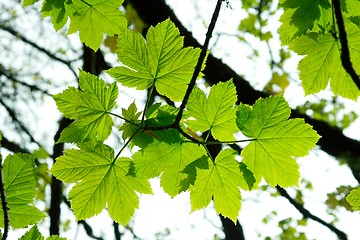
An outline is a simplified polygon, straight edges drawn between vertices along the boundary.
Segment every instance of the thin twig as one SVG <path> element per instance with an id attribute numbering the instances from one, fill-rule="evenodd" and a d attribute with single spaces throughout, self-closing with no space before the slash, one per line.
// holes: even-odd
<path id="1" fill-rule="evenodd" d="M 1 150 L 1 140 L 0 143 L 0 190 L 2 207 L 4 218 L 4 232 L 2 236 L 2 240 L 6 240 L 8 236 L 9 227 L 10 223 L 9 216 L 9 210 L 7 202 L 4 184 L 3 172 L 3 168 Z"/>
<path id="2" fill-rule="evenodd" d="M 293 199 L 287 192 L 287 191 L 279 186 L 276 187 L 276 188 L 281 195 L 282 196 L 286 198 L 298 211 L 302 214 L 304 218 L 309 218 L 321 224 L 329 229 L 335 233 L 339 239 L 343 240 L 347 240 L 347 238 L 346 234 L 331 224 L 326 222 L 320 218 L 310 213 L 304 206 Z"/>
<path id="3" fill-rule="evenodd" d="M 212 17 L 208 30 L 206 34 L 206 38 L 203 46 L 202 47 L 198 61 L 196 65 L 190 82 L 182 102 L 180 106 L 179 111 L 177 115 L 175 120 L 175 124 L 179 124 L 182 118 L 183 112 L 188 101 L 191 93 L 193 89 L 195 86 L 197 78 L 201 70 L 204 61 L 207 54 L 207 51 L 210 39 L 211 39 L 212 35 L 221 7 L 223 0 L 218 0 L 213 14 Z"/>
<path id="4" fill-rule="evenodd" d="M 48 56 L 48 57 L 52 59 L 60 62 L 66 65 L 74 75 L 76 78 L 77 76 L 77 75 L 73 68 L 71 67 L 71 63 L 72 61 L 65 60 L 61 58 L 58 57 L 46 49 L 42 47 L 31 41 L 24 36 L 17 32 L 13 29 L 7 26 L 1 24 L 0 26 L 0 30 L 1 29 L 7 32 L 26 43 Z"/>
<path id="5" fill-rule="evenodd" d="M 114 233 L 115 237 L 116 240 L 121 240 L 121 237 L 122 235 L 119 230 L 119 224 L 115 221 L 113 220 Z"/>
<path id="6" fill-rule="evenodd" d="M 350 60 L 350 56 L 347 37 L 343 18 L 341 11 L 340 0 L 333 0 L 333 5 L 337 24 L 339 32 L 339 37 L 341 45 L 341 60 L 343 67 L 350 76 L 360 91 L 360 81 L 359 77 L 355 71 Z"/>

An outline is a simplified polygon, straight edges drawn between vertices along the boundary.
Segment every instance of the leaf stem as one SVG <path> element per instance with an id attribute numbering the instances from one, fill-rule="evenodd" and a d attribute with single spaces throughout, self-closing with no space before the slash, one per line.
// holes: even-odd
<path id="1" fill-rule="evenodd" d="M 1 134 L 0 137 L 0 189 L 2 208 L 4 216 L 4 232 L 2 238 L 2 240 L 6 240 L 8 236 L 9 227 L 10 223 L 9 216 L 9 210 L 7 202 L 4 184 L 3 173 L 3 168 L 1 150 Z"/>
<path id="2" fill-rule="evenodd" d="M 337 24 L 339 32 L 339 37 L 341 45 L 341 60 L 343 67 L 350 76 L 360 91 L 360 81 L 359 77 L 355 71 L 350 60 L 350 56 L 348 44 L 343 17 L 341 11 L 340 0 L 334 0 L 332 1 L 336 19 Z"/>
<path id="3" fill-rule="evenodd" d="M 145 105 L 144 108 L 141 121 L 142 123 L 144 122 L 146 113 L 149 107 L 150 103 L 154 88 L 155 88 L 155 84 L 153 84 L 149 91 L 147 100 Z"/>
<path id="4" fill-rule="evenodd" d="M 143 129 L 139 128 L 125 143 L 124 145 L 117 154 L 114 159 L 113 163 L 115 163 L 118 158 L 123 151 L 129 144 L 137 134 L 141 131 L 143 131 Z"/>
<path id="5" fill-rule="evenodd" d="M 196 142 L 192 141 L 184 141 L 187 142 L 191 142 L 203 145 L 212 145 L 229 144 L 233 144 L 237 143 L 244 142 L 254 141 L 256 139 L 246 139 L 242 140 L 228 141 L 194 141 Z"/>
<path id="6" fill-rule="evenodd" d="M 218 0 L 213 14 L 212 17 L 208 30 L 206 34 L 206 38 L 203 46 L 201 50 L 199 58 L 196 66 L 195 67 L 192 77 L 184 97 L 175 120 L 175 124 L 179 124 L 182 118 L 183 112 L 188 101 L 191 93 L 196 83 L 196 80 L 201 70 L 202 66 L 207 54 L 207 51 L 210 39 L 211 39 L 213 31 L 215 27 L 216 22 L 219 15 L 220 10 L 223 0 Z"/>
<path id="7" fill-rule="evenodd" d="M 135 122 L 127 119 L 122 116 L 111 112 L 107 112 L 108 114 L 119 118 L 123 120 L 127 123 L 129 123 L 141 128 L 142 126 L 142 125 Z"/>

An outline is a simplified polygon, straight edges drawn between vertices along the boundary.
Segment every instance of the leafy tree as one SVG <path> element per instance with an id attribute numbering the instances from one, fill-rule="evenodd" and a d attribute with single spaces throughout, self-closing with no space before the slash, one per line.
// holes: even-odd
<path id="1" fill-rule="evenodd" d="M 53 81 L 46 83 L 43 73 L 36 75 L 31 70 L 22 81 L 21 69 L 9 62 L 1 63 L 2 84 L 0 103 L 16 129 L 28 137 L 27 144 L 19 144 L 7 138 L 12 129 L 2 129 L 4 136 L 0 135 L 2 146 L 11 152 L 2 163 L 1 191 L 2 209 L 0 222 L 4 229 L 3 239 L 7 238 L 9 228 L 23 228 L 37 223 L 46 216 L 34 205 L 33 198 L 44 201 L 49 184 L 51 201 L 49 205 L 50 235 L 47 239 L 60 239 L 60 206 L 63 201 L 71 208 L 79 224 L 83 224 L 89 237 L 96 238 L 86 220 L 106 209 L 113 221 L 115 238 L 120 239 L 119 224 L 138 238 L 128 225 L 139 205 L 139 194 L 153 194 L 149 180 L 158 177 L 163 190 L 173 198 L 182 192 L 189 192 L 192 211 L 205 208 L 212 202 L 223 226 L 226 239 L 245 239 L 238 217 L 244 191 L 274 191 L 288 200 L 303 216 L 297 223 L 291 217 L 278 222 L 282 232 L 278 237 L 288 239 L 306 239 L 305 233 L 297 230 L 297 226 L 306 225 L 309 218 L 328 228 L 341 239 L 348 239 L 344 232 L 304 208 L 303 192 L 299 189 L 294 199 L 284 188 L 298 186 L 301 174 L 296 158 L 307 156 L 317 143 L 322 150 L 344 161 L 351 170 L 356 180 L 360 181 L 358 158 L 359 142 L 343 135 L 342 129 L 356 119 L 356 113 L 346 114 L 339 120 L 338 99 L 333 103 L 334 109 L 319 116 L 308 114 L 308 110 L 317 111 L 316 104 L 292 109 L 282 94 L 286 92 L 291 78 L 284 65 L 290 54 L 284 48 L 278 51 L 278 61 L 273 57 L 271 41 L 277 37 L 266 29 L 272 17 L 282 8 L 279 31 L 281 44 L 303 57 L 298 66 L 301 83 L 306 94 L 314 94 L 330 86 L 333 93 L 357 101 L 360 92 L 359 69 L 359 3 L 355 0 L 337 1 L 303 1 L 283 0 L 279 2 L 247 0 L 240 5 L 248 14 L 238 27 L 238 40 L 250 44 L 249 35 L 265 44 L 270 50 L 272 60 L 268 63 L 273 76 L 262 92 L 257 91 L 244 79 L 212 55 L 209 46 L 221 7 L 230 8 L 233 2 L 218 0 L 207 30 L 205 42 L 201 45 L 190 35 L 164 1 L 124 1 L 53 1 L 43 0 L 40 9 L 42 17 L 49 17 L 58 35 L 68 39 L 60 29 L 67 28 L 67 34 L 78 32 L 83 45 L 82 70 L 74 70 L 79 63 L 67 57 L 78 58 L 79 45 L 73 50 L 54 49 L 55 54 L 16 31 L 16 19 L 20 18 L 16 11 L 10 11 L 1 24 L 0 29 L 66 67 L 76 80 L 78 86 L 65 86 L 65 90 L 52 89 Z M 23 89 L 30 90 L 29 96 L 37 101 L 43 97 L 52 98 L 62 114 L 51 146 L 48 140 L 40 143 L 35 136 L 37 131 L 29 130 L 17 104 L 27 100 L 17 94 Z M 359 210 L 360 188 L 344 187 L 329 195 L 328 206 L 343 206 L 347 203 L 347 209 Z M 133 88 L 138 96 L 147 91 L 143 106 L 136 102 L 136 95 L 126 107 L 118 107 L 123 99 L 122 94 Z M 116 54 L 121 65 L 113 67 L 106 62 L 101 47 L 106 33 L 105 45 Z M 44 239 L 35 224 L 20 239 Z M 23 0 L 22 6 L 31 10 L 38 0 Z M 260 52 L 251 46 L 255 57 Z M 201 77 L 209 86 L 198 83 Z M 65 143 L 75 144 L 65 150 Z M 107 70 L 102 79 L 99 75 L 103 70 Z M 36 76 L 40 78 L 41 84 L 36 84 Z M 65 187 L 69 190 L 68 194 L 62 194 Z M 304 189 L 312 189 L 309 182 Z M 57 56 L 62 52 L 65 58 Z M 115 37 L 117 44 L 112 43 Z"/>

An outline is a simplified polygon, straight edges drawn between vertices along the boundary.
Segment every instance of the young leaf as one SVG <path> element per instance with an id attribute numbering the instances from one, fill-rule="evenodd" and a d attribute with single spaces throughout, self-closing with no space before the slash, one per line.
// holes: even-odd
<path id="1" fill-rule="evenodd" d="M 139 119 L 141 112 L 137 112 L 137 108 L 135 104 L 135 102 L 133 102 L 129 107 L 128 109 L 124 109 L 123 107 L 122 111 L 123 117 L 129 121 L 130 122 L 126 122 L 118 129 L 121 131 L 123 131 L 122 136 L 122 137 L 124 140 L 131 137 L 139 130 L 139 126 L 141 122 Z"/>
<path id="2" fill-rule="evenodd" d="M 233 134 L 239 130 L 236 126 L 236 109 L 233 107 L 237 99 L 235 87 L 231 80 L 226 82 L 219 83 L 211 88 L 210 93 L 207 99 L 204 92 L 198 88 L 194 88 L 191 94 L 187 107 L 190 117 L 196 118 L 193 120 L 187 120 L 186 122 L 192 130 L 204 132 L 210 130 L 213 136 L 220 141 L 235 140 Z"/>
<path id="3" fill-rule="evenodd" d="M 168 97 L 174 101 L 181 101 L 183 98 L 192 75 L 200 53 L 200 49 L 188 47 L 183 49 L 183 37 L 180 37 L 179 31 L 173 23 L 168 19 L 154 27 L 150 27 L 146 37 L 146 41 L 142 38 L 141 34 L 127 29 L 119 35 L 118 42 L 118 48 L 117 52 L 119 59 L 125 66 L 116 67 L 108 70 L 109 74 L 125 86 L 132 87 L 141 90 L 149 88 L 155 85 L 156 88 L 159 93 Z"/>
<path id="4" fill-rule="evenodd" d="M 111 36 L 115 34 L 119 34 L 121 29 L 126 28 L 127 22 L 123 13 L 119 9 L 123 2 L 123 0 L 72 0 L 73 6 L 75 13 L 70 16 L 71 20 L 69 29 L 68 34 L 74 33 L 80 31 L 80 40 L 95 51 L 99 48 L 103 38 L 103 34 L 105 33 Z"/>
<path id="5" fill-rule="evenodd" d="M 152 191 L 148 180 L 137 177 L 136 178 L 127 175 L 131 160 L 127 158 L 121 158 L 114 160 L 114 152 L 112 148 L 100 142 L 88 142 L 77 145 L 81 150 L 72 149 L 64 151 L 64 155 L 58 158 L 50 171 L 54 176 L 63 181 L 76 184 L 71 190 L 68 197 L 71 201 L 71 206 L 77 219 L 80 220 L 92 217 L 93 215 L 98 214 L 104 209 L 107 203 L 109 215 L 116 221 L 124 225 L 126 225 L 133 215 L 136 208 L 138 208 L 139 202 L 138 196 L 135 192 L 152 194 Z"/>
<path id="6" fill-rule="evenodd" d="M 215 210 L 220 214 L 233 220 L 235 223 L 241 207 L 241 196 L 239 187 L 249 189 L 243 174 L 240 171 L 239 164 L 235 158 L 237 152 L 231 149 L 225 149 L 219 153 L 214 162 L 209 159 L 208 161 L 209 169 L 198 169 L 197 176 L 194 186 L 190 190 L 190 194 L 192 211 L 206 207 L 210 202 L 213 196 Z"/>
<path id="7" fill-rule="evenodd" d="M 355 210 L 360 211 L 360 187 L 358 187 L 356 188 L 350 192 L 350 193 L 346 198 L 346 199 L 353 208 Z"/>
<path id="8" fill-rule="evenodd" d="M 310 125 L 304 123 L 303 119 L 293 119 L 287 120 L 290 115 L 290 109 L 284 98 L 280 96 L 273 96 L 265 99 L 260 99 L 256 101 L 253 107 L 243 104 L 240 105 L 237 112 L 237 125 L 244 135 L 248 137 L 253 141 L 242 150 L 243 161 L 254 174 L 258 183 L 262 177 L 272 186 L 278 185 L 284 187 L 286 187 L 298 184 L 299 176 L 298 163 L 292 158 L 306 155 L 310 149 L 314 147 L 320 136 L 314 131 Z"/>
<path id="9" fill-rule="evenodd" d="M 356 100 L 360 94 L 359 90 L 348 73 L 343 68 L 340 57 L 340 43 L 329 34 L 324 34 L 310 33 L 298 38 L 291 43 L 290 49 L 301 55 L 306 55 L 300 62 L 298 68 L 300 72 L 300 78 L 302 81 L 302 85 L 305 91 L 305 94 L 312 94 L 323 90 L 328 84 L 329 80 L 333 92 L 347 98 Z M 356 71 L 360 73 L 359 61 L 360 53 L 360 28 L 351 23 L 347 23 L 346 28 L 350 52 L 351 60 Z"/>
<path id="10" fill-rule="evenodd" d="M 54 95 L 53 97 L 60 111 L 67 117 L 71 119 L 77 119 L 72 123 L 62 132 L 58 142 L 81 142 L 90 139 L 95 139 L 103 141 L 110 135 L 113 124 L 113 120 L 109 115 L 109 111 L 115 106 L 115 102 L 118 95 L 118 89 L 115 82 L 108 87 L 107 87 L 105 82 L 99 79 L 95 76 L 80 70 L 80 78 L 79 82 L 81 91 L 73 87 L 71 87 L 59 94 Z"/>
<path id="11" fill-rule="evenodd" d="M 34 160 L 30 154 L 15 154 L 14 155 L 10 155 L 5 159 L 3 167 L 4 177 L 4 184 L 9 210 L 10 225 L 14 228 L 23 228 L 36 223 L 45 217 L 45 214 L 32 205 L 36 192 L 35 185 L 36 187 Z M 0 209 L 0 226 L 4 228 L 4 217 L 2 209 Z"/>
<path id="12" fill-rule="evenodd" d="M 189 175 L 181 171 L 187 166 L 187 165 L 204 156 L 206 156 L 206 152 L 203 147 L 193 143 L 181 141 L 171 144 L 164 142 L 155 141 L 150 144 L 144 149 L 134 154 L 133 156 L 135 167 L 135 172 L 136 176 L 151 178 L 155 177 L 161 174 L 161 185 L 168 194 L 173 197 L 184 190 L 182 182 Z"/>

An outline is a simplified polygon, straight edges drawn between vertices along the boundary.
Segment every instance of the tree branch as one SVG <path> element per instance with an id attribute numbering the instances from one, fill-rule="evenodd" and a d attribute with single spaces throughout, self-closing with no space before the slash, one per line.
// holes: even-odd
<path id="1" fill-rule="evenodd" d="M 196 83 L 197 78 L 199 75 L 204 61 L 206 57 L 208 47 L 210 39 L 211 39 L 214 28 L 221 8 L 222 0 L 218 0 L 214 11 L 212 16 L 211 21 L 206 34 L 206 38 L 203 46 L 202 46 L 199 58 L 194 70 L 192 77 L 182 102 L 179 108 L 179 111 L 177 115 L 175 120 L 175 124 L 179 124 L 182 118 L 183 112 L 187 103 L 191 93 Z"/>
<path id="2" fill-rule="evenodd" d="M 74 76 L 78 76 L 77 75 L 74 70 L 71 66 L 71 61 L 65 60 L 61 58 L 58 57 L 46 49 L 42 47 L 31 41 L 21 34 L 13 29 L 9 27 L 2 24 L 0 24 L 0 29 L 1 29 L 9 33 L 15 37 L 28 44 L 34 48 L 38 50 L 46 55 L 50 58 L 54 60 L 62 63 L 66 65 L 74 75 Z"/>
<path id="3" fill-rule="evenodd" d="M 18 118 L 14 110 L 12 110 L 0 97 L 0 103 L 6 110 L 14 122 L 16 122 L 21 129 L 22 130 L 26 133 L 32 142 L 36 143 L 39 147 L 43 148 L 41 144 L 37 141 L 36 141 L 32 135 L 24 125 Z"/>
<path id="4" fill-rule="evenodd" d="M 17 144 L 8 140 L 4 135 L 2 135 L 2 139 L 0 143 L 3 148 L 5 148 L 10 151 L 15 153 L 19 152 L 24 153 L 30 153 L 29 151 L 21 147 Z"/>
<path id="5" fill-rule="evenodd" d="M 293 199 L 287 192 L 287 191 L 279 186 L 276 187 L 276 188 L 281 195 L 282 196 L 286 198 L 298 211 L 302 214 L 304 218 L 309 218 L 321 224 L 329 229 L 335 233 L 339 239 L 343 240 L 347 240 L 347 238 L 346 234 L 331 224 L 326 222 L 318 217 L 310 213 L 304 206 Z"/>
<path id="6" fill-rule="evenodd" d="M 339 128 L 333 127 L 327 123 L 322 121 L 316 120 L 293 109 L 291 117 L 304 118 L 306 122 L 312 125 L 313 127 L 322 137 L 317 143 L 321 148 L 321 149 L 329 154 L 346 160 L 348 165 L 354 174 L 354 176 L 360 183 L 360 164 L 355 160 L 360 158 L 360 142 L 356 140 L 346 137 Z M 238 103 L 252 104 L 260 97 L 266 98 L 269 94 L 255 90 L 244 78 L 239 75 L 227 65 L 220 60 L 209 54 L 207 58 L 206 66 L 203 72 L 205 80 L 211 85 L 218 83 L 220 81 L 226 81 L 232 78 L 237 90 L 238 96 Z M 166 4 L 163 0 L 127 0 L 136 10 L 138 14 L 147 25 L 155 25 L 159 22 L 163 21 L 170 17 L 170 18 L 179 29 L 181 35 L 184 36 L 184 46 L 202 47 L 201 46 L 192 35 L 181 23 L 172 10 Z"/>
<path id="7" fill-rule="evenodd" d="M 350 56 L 347 37 L 343 18 L 341 11 L 340 0 L 334 0 L 332 1 L 336 19 L 337 24 L 339 32 L 339 37 L 341 45 L 341 59 L 343 67 L 351 77 L 354 82 L 360 91 L 360 81 L 359 77 L 355 71 L 350 60 Z"/>

